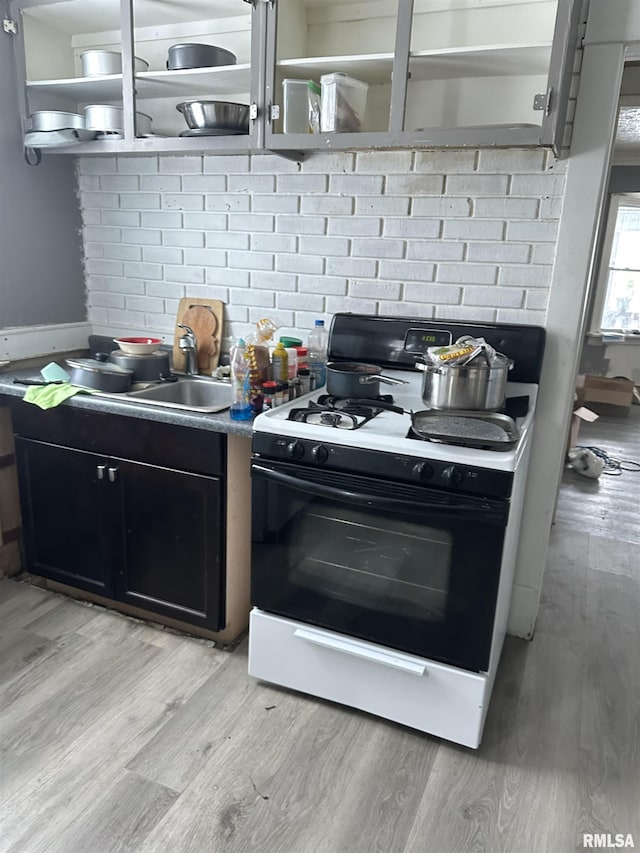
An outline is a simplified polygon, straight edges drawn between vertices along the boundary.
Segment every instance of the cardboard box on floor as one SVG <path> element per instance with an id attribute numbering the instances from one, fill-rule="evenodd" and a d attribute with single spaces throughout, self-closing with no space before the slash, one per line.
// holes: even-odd
<path id="1" fill-rule="evenodd" d="M 581 423 L 593 422 L 598 419 L 599 415 L 585 407 L 580 406 L 573 411 L 566 449 L 566 454 L 573 447 L 579 443 L 578 439 Z"/>
<path id="2" fill-rule="evenodd" d="M 628 416 L 634 395 L 634 382 L 627 379 L 616 379 L 592 375 L 582 375 L 577 377 L 576 398 L 578 402 L 587 404 L 592 411 L 602 416 Z"/>

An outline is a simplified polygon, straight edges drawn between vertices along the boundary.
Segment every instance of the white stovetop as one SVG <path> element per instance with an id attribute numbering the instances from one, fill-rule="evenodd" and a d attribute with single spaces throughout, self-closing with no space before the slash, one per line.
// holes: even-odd
<path id="1" fill-rule="evenodd" d="M 310 400 L 316 400 L 326 389 L 316 390 L 287 404 L 258 415 L 254 422 L 254 431 L 282 435 L 288 437 L 316 440 L 326 443 L 390 452 L 422 458 L 451 462 L 505 471 L 515 471 L 529 438 L 533 421 L 538 385 L 521 383 L 508 383 L 507 396 L 530 395 L 530 404 L 527 416 L 516 420 L 521 436 L 516 448 L 506 451 L 482 450 L 407 438 L 411 425 L 411 411 L 425 411 L 425 406 L 421 397 L 422 376 L 413 371 L 395 371 L 384 371 L 387 375 L 406 380 L 409 384 L 400 386 L 380 385 L 381 394 L 392 393 L 395 404 L 408 411 L 404 414 L 384 411 L 358 429 L 350 430 L 329 427 L 287 420 L 289 411 L 294 408 L 305 408 Z"/>

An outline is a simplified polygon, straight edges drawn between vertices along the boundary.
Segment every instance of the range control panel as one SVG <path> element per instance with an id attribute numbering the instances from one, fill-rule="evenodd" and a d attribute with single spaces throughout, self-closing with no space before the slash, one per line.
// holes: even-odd
<path id="1" fill-rule="evenodd" d="M 253 456 L 295 463 L 308 467 L 315 467 L 387 479 L 396 483 L 404 482 L 457 491 L 486 497 L 509 498 L 512 489 L 513 473 L 465 465 L 454 461 L 430 460 L 395 453 L 334 445 L 329 442 L 296 438 L 257 432 L 253 437 Z"/>

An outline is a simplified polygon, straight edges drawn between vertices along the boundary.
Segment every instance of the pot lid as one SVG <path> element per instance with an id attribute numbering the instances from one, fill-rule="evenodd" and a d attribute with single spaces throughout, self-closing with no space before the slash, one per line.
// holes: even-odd
<path id="1" fill-rule="evenodd" d="M 127 375 L 131 376 L 134 372 L 130 369 L 124 368 L 114 364 L 102 362 L 95 359 L 85 358 L 67 359 L 66 364 L 73 368 L 88 370 L 98 373 L 105 374 L 111 374 L 120 376 Z"/>

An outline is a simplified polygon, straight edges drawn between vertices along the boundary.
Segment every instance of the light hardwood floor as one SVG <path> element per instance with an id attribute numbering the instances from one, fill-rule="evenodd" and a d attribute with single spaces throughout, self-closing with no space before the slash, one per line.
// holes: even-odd
<path id="1" fill-rule="evenodd" d="M 640 848 L 640 572 L 638 525 L 594 524 L 603 512 L 590 484 L 567 471 L 552 537 L 538 628 L 533 642 L 507 638 L 482 744 L 477 752 L 335 705 L 259 683 L 246 674 L 246 643 L 230 652 L 11 580 L 0 581 L 0 762 L 0 852 L 9 853 L 367 853 L 561 853 L 582 849 L 582 832 L 634 833 L 635 847 Z M 610 515 L 640 494 L 640 473 L 600 483 Z M 635 440 L 613 423 L 623 451 Z M 599 422 L 599 446 L 605 446 L 607 423 Z"/>

